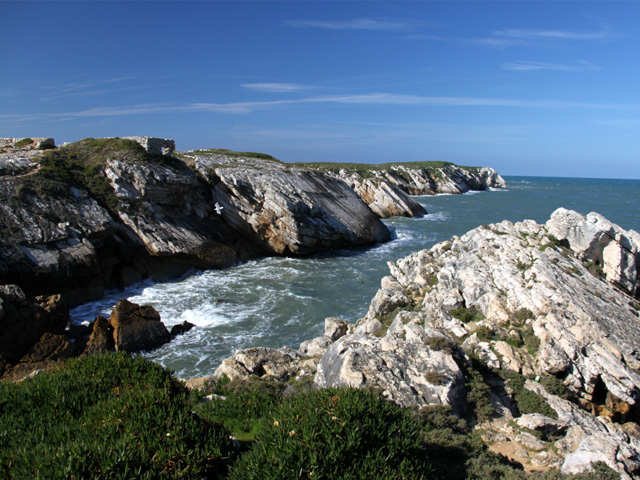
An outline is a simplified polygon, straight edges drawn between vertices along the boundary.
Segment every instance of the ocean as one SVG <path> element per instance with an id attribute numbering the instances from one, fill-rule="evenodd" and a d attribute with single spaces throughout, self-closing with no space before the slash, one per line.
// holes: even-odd
<path id="1" fill-rule="evenodd" d="M 420 196 L 415 198 L 427 209 L 428 216 L 412 219 L 395 217 L 384 221 L 393 232 L 393 241 L 371 247 L 340 250 L 299 258 L 260 258 L 225 270 L 194 271 L 174 281 L 162 283 L 141 282 L 122 291 L 110 291 L 100 300 L 72 309 L 72 321 L 87 323 L 99 315 L 107 316 L 119 298 L 127 298 L 134 303 L 151 305 L 158 310 L 164 323 L 169 327 L 187 320 L 196 325 L 194 329 L 160 348 L 144 355 L 174 371 L 181 378 L 211 375 L 220 362 L 242 348 L 287 346 L 296 350 L 301 342 L 323 334 L 324 318 L 332 316 L 354 322 L 364 315 L 384 276 L 389 274 L 387 262 L 393 261 L 484 224 L 529 219 L 544 223 L 555 209 L 564 207 L 586 214 L 595 210 L 623 228 L 640 231 L 640 180 L 624 180 L 524 177 L 505 177 L 508 189 L 455 195 Z"/>

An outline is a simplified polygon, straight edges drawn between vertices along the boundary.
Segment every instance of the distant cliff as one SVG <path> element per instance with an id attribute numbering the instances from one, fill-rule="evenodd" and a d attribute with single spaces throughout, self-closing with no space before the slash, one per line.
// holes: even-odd
<path id="1" fill-rule="evenodd" d="M 456 192 L 505 186 L 501 178 L 491 169 L 465 169 L 448 164 L 439 165 L 411 164 L 334 168 L 327 164 L 286 164 L 263 154 L 210 150 L 174 154 L 174 141 L 144 137 L 87 139 L 55 149 L 52 139 L 3 139 L 0 143 L 0 284 L 19 284 L 28 295 L 64 293 L 72 306 L 101 296 L 105 288 L 122 287 L 148 277 L 159 278 L 173 276 L 192 268 L 223 268 L 259 255 L 301 255 L 329 249 L 388 241 L 391 235 L 379 217 L 425 214 L 424 209 L 408 195 L 441 192 Z"/>

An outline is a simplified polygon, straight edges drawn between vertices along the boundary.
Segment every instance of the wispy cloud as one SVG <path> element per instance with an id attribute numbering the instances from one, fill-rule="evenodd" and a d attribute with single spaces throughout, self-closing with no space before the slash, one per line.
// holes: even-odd
<path id="1" fill-rule="evenodd" d="M 549 41 L 593 41 L 606 40 L 611 38 L 611 34 L 608 30 L 588 31 L 551 30 L 528 28 L 514 28 L 494 31 L 489 37 L 476 39 L 472 40 L 474 43 L 498 47 L 505 47 L 538 44 Z"/>
<path id="2" fill-rule="evenodd" d="M 154 104 L 147 104 L 113 107 L 97 107 L 79 111 L 52 113 L 14 114 L 0 114 L 0 119 L 19 119 L 23 120 L 52 119 L 68 120 L 75 118 L 83 118 L 113 116 L 125 116 L 151 114 L 162 114 L 193 112 L 203 112 L 245 114 L 262 109 L 277 108 L 289 105 L 316 104 L 375 105 L 429 107 L 493 107 L 516 108 L 572 108 L 622 110 L 639 110 L 640 106 L 631 104 L 610 104 L 541 99 L 537 100 L 482 97 L 447 97 L 410 95 L 387 93 L 369 93 L 369 94 L 322 96 L 259 102 L 210 103 L 203 102 L 180 105 Z"/>
<path id="3" fill-rule="evenodd" d="M 286 83 L 247 83 L 241 86 L 247 89 L 260 91 L 264 92 L 275 93 L 284 93 L 308 90 L 315 87 L 305 85 Z"/>
<path id="4" fill-rule="evenodd" d="M 314 28 L 334 30 L 364 30 L 387 31 L 396 31 L 408 28 L 408 24 L 399 22 L 366 18 L 359 18 L 359 19 L 328 21 L 306 20 L 293 20 L 285 22 L 287 25 L 300 28 Z"/>
<path id="5" fill-rule="evenodd" d="M 572 64 L 562 64 L 531 61 L 515 61 L 502 64 L 501 68 L 505 70 L 516 71 L 534 71 L 547 70 L 558 71 L 579 72 L 599 69 L 600 68 L 587 61 L 577 61 Z"/>
<path id="6" fill-rule="evenodd" d="M 519 29 L 510 29 L 494 31 L 492 35 L 499 37 L 517 39 L 557 39 L 580 40 L 599 40 L 608 38 L 609 36 L 608 32 L 604 31 L 590 32 L 580 32 L 557 30 L 548 30 L 525 28 Z"/>
<path id="7" fill-rule="evenodd" d="M 91 96 L 105 94 L 109 94 L 137 88 L 142 88 L 138 85 L 131 85 L 119 86 L 117 85 L 137 78 L 133 76 L 122 76 L 88 82 L 75 82 L 58 85 L 51 85 L 44 87 L 46 93 L 39 99 L 42 101 L 49 101 L 72 96 Z"/>

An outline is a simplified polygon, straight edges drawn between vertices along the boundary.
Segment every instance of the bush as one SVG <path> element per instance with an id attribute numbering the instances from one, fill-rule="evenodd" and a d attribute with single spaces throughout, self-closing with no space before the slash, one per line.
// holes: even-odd
<path id="1" fill-rule="evenodd" d="M 27 146 L 32 145 L 34 141 L 33 140 L 32 138 L 23 138 L 15 143 L 14 146 L 18 148 L 26 147 Z"/>
<path id="2" fill-rule="evenodd" d="M 468 307 L 470 308 L 463 307 L 458 308 L 450 310 L 451 316 L 462 321 L 463 323 L 467 323 L 473 321 L 478 321 L 484 318 L 476 307 Z"/>
<path id="3" fill-rule="evenodd" d="M 19 384 L 0 383 L 0 478 L 50 478 L 55 479 L 84 478 L 109 479 L 174 477 L 187 478 L 223 478 L 234 449 L 222 425 L 207 423 L 190 411 L 187 390 L 163 368 L 140 357 L 133 358 L 125 354 L 109 354 L 72 360 L 57 371 L 38 375 Z"/>
<path id="4" fill-rule="evenodd" d="M 420 426 L 410 413 L 366 390 L 344 389 L 314 390 L 283 398 L 282 403 L 273 411 L 270 425 L 259 434 L 251 451 L 245 454 L 236 462 L 231 471 L 230 479 L 283 479 L 306 478 L 343 479 L 409 479 L 432 478 L 430 465 L 426 458 L 426 452 L 420 441 Z"/>

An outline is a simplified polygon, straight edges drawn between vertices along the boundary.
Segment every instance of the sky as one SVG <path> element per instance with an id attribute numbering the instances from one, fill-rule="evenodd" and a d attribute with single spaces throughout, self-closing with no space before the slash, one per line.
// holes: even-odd
<path id="1" fill-rule="evenodd" d="M 286 162 L 326 161 L 376 163 L 434 160 L 494 168 L 503 175 L 557 176 L 640 179 L 640 1 L 275 1 L 109 1 L 40 2 L 0 0 L 0 137 L 54 137 L 57 145 L 89 137 L 150 136 L 175 139 L 177 149 L 220 148 L 267 153 Z"/>

